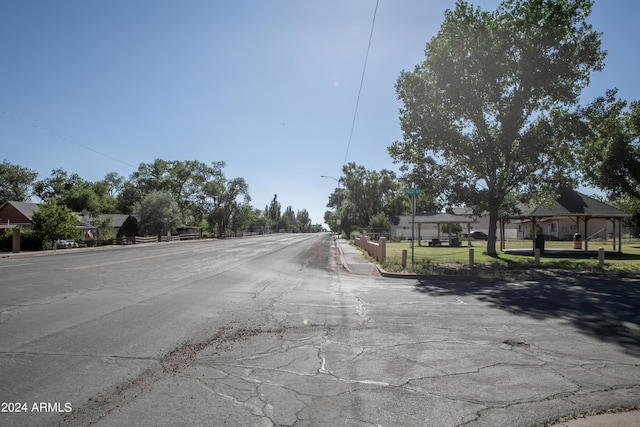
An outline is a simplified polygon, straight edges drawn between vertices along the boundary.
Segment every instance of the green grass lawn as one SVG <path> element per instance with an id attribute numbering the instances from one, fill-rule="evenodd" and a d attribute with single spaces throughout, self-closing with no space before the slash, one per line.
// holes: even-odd
<path id="1" fill-rule="evenodd" d="M 570 254 L 557 255 L 545 254 L 540 259 L 540 268 L 552 268 L 590 270 L 633 270 L 640 271 L 640 241 L 623 241 L 622 249 L 623 253 L 606 252 L 604 267 L 600 268 L 597 254 L 586 254 L 582 251 L 577 250 L 573 251 L 573 241 L 546 241 L 544 249 L 566 249 Z M 469 264 L 469 248 L 464 241 L 464 247 L 442 247 L 414 246 L 414 256 L 416 267 L 416 271 L 433 270 L 440 268 L 466 268 Z M 474 266 L 487 269 L 528 269 L 535 266 L 533 255 L 524 255 L 504 253 L 499 251 L 499 241 L 497 244 L 498 254 L 495 258 L 486 254 L 486 242 L 478 241 L 472 241 L 472 247 L 474 251 Z M 387 243 L 387 260 L 381 265 L 385 270 L 391 272 L 413 272 L 411 265 L 411 243 Z M 505 249 L 529 249 L 533 246 L 530 240 L 524 241 L 508 240 Z M 598 242 L 590 241 L 589 246 L 589 251 L 597 251 L 601 246 L 607 251 L 613 251 L 613 242 Z M 401 262 L 403 250 L 407 250 L 407 267 L 403 268 Z"/>

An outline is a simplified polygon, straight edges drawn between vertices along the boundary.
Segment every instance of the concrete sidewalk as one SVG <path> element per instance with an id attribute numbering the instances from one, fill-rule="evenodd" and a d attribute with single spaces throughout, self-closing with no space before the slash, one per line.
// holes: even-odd
<path id="1" fill-rule="evenodd" d="M 640 410 L 631 410 L 631 411 L 608 413 L 599 415 L 589 415 L 575 414 L 576 418 L 570 420 L 558 422 L 551 425 L 559 427 L 599 427 L 603 426 L 612 427 L 633 427 L 640 426 Z M 353 245 L 351 245 L 349 240 L 342 239 L 338 239 L 334 242 L 340 252 L 343 266 L 348 271 L 355 274 L 366 275 L 377 274 L 377 267 L 375 263 L 367 260 L 360 250 Z"/>
<path id="2" fill-rule="evenodd" d="M 335 243 L 340 252 L 343 267 L 348 271 L 355 274 L 370 275 L 377 271 L 376 264 L 367 260 L 360 250 L 358 249 L 347 240 L 343 239 L 336 239 Z"/>

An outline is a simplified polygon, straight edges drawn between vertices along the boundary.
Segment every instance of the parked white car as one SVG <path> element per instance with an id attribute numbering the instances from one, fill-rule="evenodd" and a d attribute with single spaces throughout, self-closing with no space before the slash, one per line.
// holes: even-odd
<path id="1" fill-rule="evenodd" d="M 57 248 L 61 249 L 66 248 L 71 248 L 78 247 L 78 243 L 72 240 L 57 240 L 56 243 Z"/>

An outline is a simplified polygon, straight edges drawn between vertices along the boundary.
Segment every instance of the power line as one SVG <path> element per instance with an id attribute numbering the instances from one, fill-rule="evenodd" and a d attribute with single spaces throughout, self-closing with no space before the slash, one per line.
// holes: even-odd
<path id="1" fill-rule="evenodd" d="M 378 8 L 379 0 L 376 0 L 376 4 L 374 12 L 366 54 L 362 72 L 360 84 L 355 107 L 354 113 L 349 136 L 345 157 L 342 165 L 346 164 L 350 147 L 356 119 L 365 75 L 368 59 L 370 49 L 374 30 L 376 17 Z"/>
<path id="2" fill-rule="evenodd" d="M 137 170 L 137 167 L 117 158 L 99 151 L 83 144 L 77 142 L 67 137 L 58 134 L 50 130 L 16 116 L 8 113 L 4 111 L 0 111 L 0 115 L 1 114 L 20 122 L 24 124 L 35 128 L 43 132 L 52 136 L 73 144 L 104 157 L 120 163 Z"/>

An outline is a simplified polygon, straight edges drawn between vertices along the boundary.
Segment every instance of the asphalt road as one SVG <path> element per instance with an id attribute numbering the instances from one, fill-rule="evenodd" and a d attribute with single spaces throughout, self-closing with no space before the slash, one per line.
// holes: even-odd
<path id="1" fill-rule="evenodd" d="M 0 398 L 7 412 L 0 412 L 0 425 L 202 425 L 481 426 L 537 426 L 570 414 L 640 404 L 640 283 L 637 278 L 613 279 L 578 277 L 532 282 L 509 283 L 400 280 L 346 273 L 338 264 L 337 250 L 326 235 L 280 235 L 256 238 L 162 244 L 36 257 L 0 258 Z"/>
<path id="2" fill-rule="evenodd" d="M 252 310 L 257 293 L 268 286 L 273 277 L 289 273 L 298 274 L 309 260 L 301 257 L 314 245 L 322 245 L 325 266 L 328 258 L 328 238 L 308 235 L 291 235 L 243 239 L 132 246 L 108 250 L 85 251 L 79 250 L 60 251 L 58 255 L 30 257 L 15 257 L 0 260 L 0 400 L 14 407 L 0 408 L 14 413 L 0 412 L 0 425 L 42 425 L 59 421 L 60 413 L 71 407 L 73 416 L 92 411 L 83 409 L 95 402 L 110 398 L 123 387 L 154 374 L 159 362 L 169 366 L 180 361 L 181 346 L 209 339 L 224 327 L 232 327 L 236 318 L 245 319 L 245 310 Z M 51 404 L 44 412 L 35 412 L 32 405 Z M 176 350 L 175 360 L 167 360 L 171 352 Z M 25 408 L 27 413 L 14 412 Z"/>

